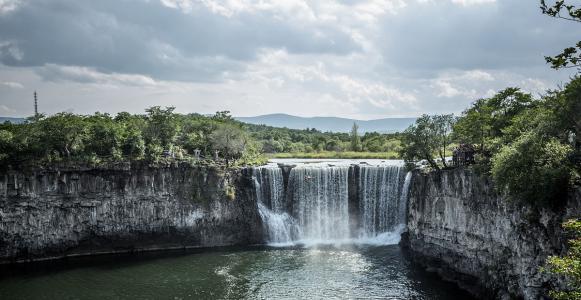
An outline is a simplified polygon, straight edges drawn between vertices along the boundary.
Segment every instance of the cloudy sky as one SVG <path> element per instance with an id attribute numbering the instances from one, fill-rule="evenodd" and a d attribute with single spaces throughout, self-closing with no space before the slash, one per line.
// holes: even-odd
<path id="1" fill-rule="evenodd" d="M 0 0 L 0 116 L 26 116 L 32 114 L 32 93 L 38 90 L 41 111 L 47 113 L 66 111 L 86 114 L 96 111 L 115 113 L 121 111 L 138 113 L 152 105 L 175 106 L 179 112 L 212 113 L 219 110 L 230 110 L 235 116 L 249 116 L 271 113 L 286 113 L 304 116 L 339 116 L 366 119 L 401 116 L 406 117 L 429 113 L 460 112 L 475 99 L 488 96 L 507 86 L 516 86 L 537 94 L 566 82 L 573 71 L 553 71 L 544 62 L 543 55 L 555 54 L 579 39 L 581 26 L 543 16 L 534 0 L 345 0 L 341 1 L 257 0 Z"/>

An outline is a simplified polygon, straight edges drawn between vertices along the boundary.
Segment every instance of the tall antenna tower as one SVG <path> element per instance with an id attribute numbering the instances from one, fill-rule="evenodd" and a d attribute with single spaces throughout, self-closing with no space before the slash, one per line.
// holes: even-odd
<path id="1" fill-rule="evenodd" d="M 34 91 L 34 113 L 35 113 L 34 115 L 35 117 L 38 116 L 38 102 L 37 93 L 38 92 Z"/>

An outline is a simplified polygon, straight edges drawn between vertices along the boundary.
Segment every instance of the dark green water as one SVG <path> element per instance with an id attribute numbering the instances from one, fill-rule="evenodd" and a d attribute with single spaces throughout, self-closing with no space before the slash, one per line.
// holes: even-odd
<path id="1" fill-rule="evenodd" d="M 392 246 L 328 248 L 311 249 L 295 248 L 290 249 L 255 247 L 239 249 L 217 249 L 185 253 L 179 252 L 133 255 L 92 257 L 22 265 L 0 267 L 0 299 L 470 299 L 469 295 L 459 290 L 455 285 L 443 281 L 408 262 L 397 245 Z"/>

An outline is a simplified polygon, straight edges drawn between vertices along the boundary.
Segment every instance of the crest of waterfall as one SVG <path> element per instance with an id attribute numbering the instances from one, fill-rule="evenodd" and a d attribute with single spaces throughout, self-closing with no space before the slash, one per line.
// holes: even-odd
<path id="1" fill-rule="evenodd" d="M 264 229 L 266 233 L 268 243 L 273 244 L 286 244 L 290 243 L 300 235 L 300 230 L 295 219 L 286 212 L 284 198 L 284 185 L 283 181 L 282 170 L 276 166 L 265 166 L 254 169 L 254 177 L 259 213 L 263 222 Z"/>
<path id="2" fill-rule="evenodd" d="M 271 210 L 275 212 L 285 212 L 284 201 L 284 192 L 282 170 L 277 166 L 266 166 L 262 167 L 254 168 L 255 172 L 256 188 L 258 200 Z"/>
<path id="3" fill-rule="evenodd" d="M 300 239 L 306 241 L 320 241 L 341 240 L 350 238 L 349 225 L 348 196 L 348 166 L 308 165 L 302 165 L 294 168 L 290 171 L 287 197 L 293 206 L 293 214 L 296 218 L 302 231 Z"/>
<path id="4" fill-rule="evenodd" d="M 390 232 L 396 230 L 400 225 L 405 223 L 405 208 L 407 201 L 407 188 L 402 186 L 405 180 L 403 177 L 403 167 L 396 165 L 362 165 L 360 168 L 359 185 L 360 229 L 360 238 L 370 238 L 386 232 Z"/>

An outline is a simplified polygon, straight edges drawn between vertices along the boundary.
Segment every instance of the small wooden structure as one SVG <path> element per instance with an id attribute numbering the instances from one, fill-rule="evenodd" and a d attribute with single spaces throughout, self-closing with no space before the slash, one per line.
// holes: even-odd
<path id="1" fill-rule="evenodd" d="M 454 166 L 457 166 L 473 164 L 475 163 L 475 159 L 474 157 L 475 151 L 474 147 L 470 144 L 466 144 L 462 143 L 457 147 L 453 150 L 453 162 Z"/>

